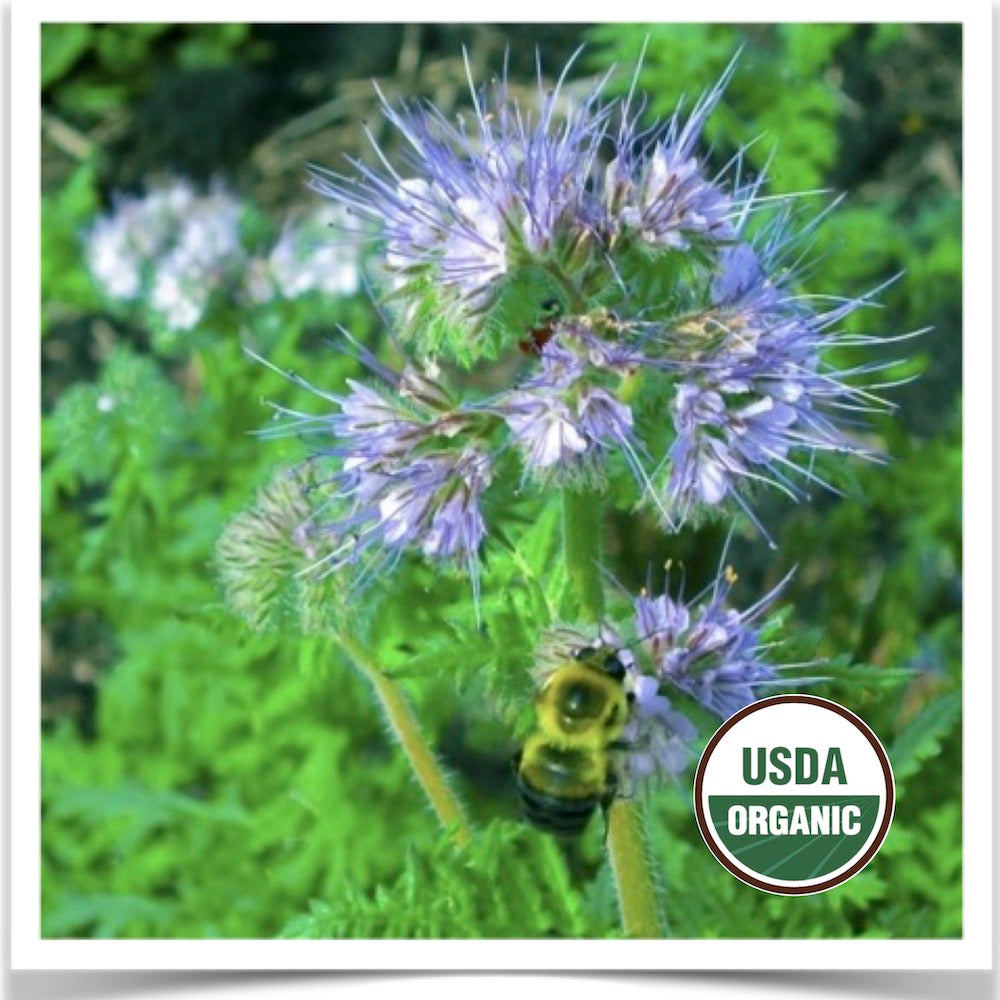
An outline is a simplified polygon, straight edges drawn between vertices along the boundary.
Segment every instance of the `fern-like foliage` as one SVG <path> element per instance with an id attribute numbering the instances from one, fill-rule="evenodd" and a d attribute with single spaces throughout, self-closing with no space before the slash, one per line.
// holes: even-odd
<path id="1" fill-rule="evenodd" d="M 581 899 L 574 889 L 564 860 L 555 842 L 510 822 L 494 822 L 478 831 L 469 851 L 459 850 L 445 836 L 425 847 L 407 850 L 399 876 L 369 893 L 350 887 L 336 898 L 314 901 L 308 913 L 291 919 L 279 936 L 287 938 L 432 938 L 579 937 L 587 931 Z"/>

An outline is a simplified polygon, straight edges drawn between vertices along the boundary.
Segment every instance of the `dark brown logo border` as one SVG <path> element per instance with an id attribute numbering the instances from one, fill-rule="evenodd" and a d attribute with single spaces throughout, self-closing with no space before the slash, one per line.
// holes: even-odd
<path id="1" fill-rule="evenodd" d="M 772 696 L 748 705 L 726 720 L 713 735 L 702 754 L 696 769 L 694 788 L 694 806 L 699 831 L 706 845 L 719 862 L 739 880 L 759 890 L 778 895 L 809 895 L 819 893 L 844 883 L 857 874 L 871 861 L 885 840 L 894 815 L 895 803 L 894 777 L 888 757 L 878 738 L 864 720 L 838 703 L 812 695 L 800 694 Z M 887 800 L 882 822 L 876 836 L 863 855 L 845 872 L 822 883 L 801 887 L 776 885 L 753 877 L 740 869 L 722 852 L 709 832 L 710 821 L 706 818 L 702 802 L 704 773 L 712 753 L 725 734 L 743 719 L 765 708 L 782 703 L 809 704 L 832 711 L 854 724 L 874 749 L 882 767 L 885 783 Z"/>

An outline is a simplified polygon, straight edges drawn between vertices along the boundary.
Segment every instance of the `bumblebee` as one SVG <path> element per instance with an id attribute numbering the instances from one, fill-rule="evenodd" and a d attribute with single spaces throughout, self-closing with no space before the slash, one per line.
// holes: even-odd
<path id="1" fill-rule="evenodd" d="M 581 834 L 599 804 L 605 812 L 618 792 L 618 782 L 613 753 L 623 748 L 621 739 L 633 695 L 624 688 L 626 669 L 617 652 L 607 647 L 581 649 L 547 678 L 536 698 L 537 728 L 529 735 L 517 760 L 517 784 L 526 820 L 541 829 L 564 837 Z"/>

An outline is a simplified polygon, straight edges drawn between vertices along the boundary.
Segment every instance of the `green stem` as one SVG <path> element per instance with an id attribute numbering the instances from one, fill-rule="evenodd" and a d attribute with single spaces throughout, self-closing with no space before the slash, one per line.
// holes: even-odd
<path id="1" fill-rule="evenodd" d="M 563 544 L 565 564 L 580 615 L 588 622 L 600 626 L 603 616 L 603 588 L 601 580 L 601 565 L 603 506 L 600 496 L 595 493 L 577 492 L 567 487 L 563 493 Z"/>
<path id="2" fill-rule="evenodd" d="M 557 283 L 567 295 L 570 314 L 579 314 L 585 311 L 586 303 L 578 287 L 560 267 L 554 261 L 547 261 L 544 265 L 545 270 Z"/>
<path id="3" fill-rule="evenodd" d="M 635 800 L 616 798 L 609 809 L 607 845 L 618 897 L 624 933 L 630 938 L 657 938 L 662 936 L 656 893 L 649 866 L 647 846 L 641 818 Z"/>
<path id="4" fill-rule="evenodd" d="M 662 937 L 655 891 L 639 812 L 634 800 L 617 798 L 609 806 L 607 847 L 614 877 L 625 934 L 630 937 Z M 566 567 L 580 616 L 591 625 L 601 626 L 603 617 L 603 589 L 601 577 L 603 506 L 599 495 L 566 489 L 563 494 L 563 544 Z"/>
<path id="5" fill-rule="evenodd" d="M 362 645 L 351 635 L 341 632 L 335 638 L 360 671 L 373 686 L 392 729 L 411 764 L 415 774 L 441 824 L 451 829 L 454 842 L 462 848 L 471 844 L 471 829 L 461 804 L 450 787 L 438 763 L 429 749 L 410 706 L 398 685 L 377 666 Z"/>

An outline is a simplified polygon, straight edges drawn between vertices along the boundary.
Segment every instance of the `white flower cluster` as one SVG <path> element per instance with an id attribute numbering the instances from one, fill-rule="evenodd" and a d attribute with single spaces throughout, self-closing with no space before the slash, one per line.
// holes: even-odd
<path id="1" fill-rule="evenodd" d="M 294 299 L 313 291 L 336 296 L 353 294 L 359 287 L 358 254 L 352 238 L 356 231 L 356 223 L 338 206 L 323 206 L 307 214 L 298 213 L 289 217 L 277 242 L 267 257 L 255 257 L 248 264 L 244 290 L 252 302 L 263 303 L 277 297 Z"/>
<path id="2" fill-rule="evenodd" d="M 294 214 L 288 219 L 277 242 L 266 256 L 251 256 L 241 242 L 240 223 L 244 209 L 237 197 L 218 184 L 202 196 L 186 181 L 174 181 L 151 188 L 144 197 L 118 196 L 112 213 L 98 219 L 85 234 L 87 263 L 94 278 L 109 298 L 141 302 L 157 314 L 168 329 L 176 331 L 190 330 L 201 321 L 213 293 L 220 290 L 245 301 L 262 304 L 278 298 L 294 299 L 313 291 L 331 295 L 352 295 L 360 284 L 357 250 L 351 238 L 356 226 L 338 206 L 323 206 L 316 212 Z"/>
<path id="3" fill-rule="evenodd" d="M 145 197 L 122 196 L 117 199 L 114 212 L 97 220 L 86 235 L 86 256 L 91 273 L 108 296 L 129 301 L 143 300 L 171 330 L 187 330 L 195 326 L 204 314 L 212 292 L 243 270 L 245 259 L 239 229 L 242 207 L 237 198 L 217 184 L 207 195 L 199 195 L 188 182 L 176 181 L 153 187 Z"/>

